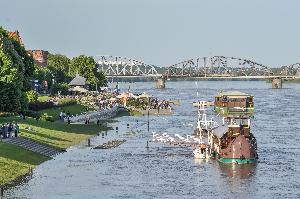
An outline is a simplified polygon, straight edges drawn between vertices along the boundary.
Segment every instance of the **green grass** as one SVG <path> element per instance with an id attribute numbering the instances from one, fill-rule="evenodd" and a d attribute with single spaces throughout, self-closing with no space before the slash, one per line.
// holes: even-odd
<path id="1" fill-rule="evenodd" d="M 103 126 L 101 127 L 96 125 L 92 123 L 88 125 L 82 124 L 73 124 L 69 125 L 65 123 L 59 121 L 55 122 L 39 121 L 37 122 L 35 119 L 27 117 L 25 121 L 17 117 L 10 117 L 8 118 L 0 118 L 0 124 L 7 122 L 15 121 L 19 123 L 20 127 L 21 136 L 34 140 L 46 145 L 59 149 L 65 149 L 71 146 L 78 144 L 83 140 L 87 139 L 90 135 L 94 135 L 101 131 L 107 130 Z"/>
<path id="2" fill-rule="evenodd" d="M 25 174 L 29 171 L 29 167 L 35 167 L 35 166 L 40 164 L 45 161 L 49 160 L 49 158 L 41 155 L 22 148 L 9 144 L 4 143 L 0 143 L 0 166 L 1 170 L 0 175 L 0 185 L 6 184 L 7 183 L 15 179 L 16 178 Z"/>
<path id="3" fill-rule="evenodd" d="M 39 102 L 45 102 L 49 100 L 51 98 L 47 96 L 39 96 L 38 99 Z"/>
<path id="4" fill-rule="evenodd" d="M 71 115 L 74 115 L 79 114 L 85 112 L 86 112 L 86 107 L 82 105 L 78 104 L 74 104 L 76 105 L 71 105 L 63 107 L 57 107 L 46 109 L 38 112 L 42 114 L 45 113 L 46 113 L 50 116 L 51 116 L 56 120 L 60 119 L 59 118 L 59 115 L 61 111 L 64 111 L 65 113 L 70 112 Z"/>
<path id="5" fill-rule="evenodd" d="M 20 127 L 20 136 L 31 139 L 45 145 L 59 149 L 65 149 L 77 144 L 91 136 L 101 131 L 107 130 L 107 127 L 97 125 L 92 123 L 88 125 L 80 124 L 73 124 L 69 125 L 60 121 L 50 122 L 41 120 L 37 121 L 33 118 L 28 117 L 24 120 L 17 116 L 13 116 L 9 117 L 0 117 L 0 124 L 13 122 L 17 122 Z M 34 167 L 45 161 L 47 161 L 49 158 L 16 146 L 4 143 L 0 143 L 0 185 L 5 184 L 27 173 L 30 167 Z M 86 107 L 82 105 L 71 105 L 61 108 L 50 108 L 39 112 L 42 113 L 47 113 L 48 115 L 58 119 L 59 113 L 63 110 L 72 114 L 78 114 L 86 111 Z M 40 100 L 47 100 L 46 96 L 39 99 Z M 109 121 L 103 121 L 103 124 L 107 122 Z"/>

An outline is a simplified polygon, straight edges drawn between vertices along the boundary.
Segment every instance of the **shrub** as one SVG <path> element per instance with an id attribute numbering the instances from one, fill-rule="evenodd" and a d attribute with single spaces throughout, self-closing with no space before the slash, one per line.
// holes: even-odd
<path id="1" fill-rule="evenodd" d="M 63 99 L 59 99 L 58 102 L 58 106 L 63 107 L 64 106 L 73 105 L 77 103 L 75 99 L 67 98 L 61 98 Z"/>
<path id="2" fill-rule="evenodd" d="M 38 111 L 54 107 L 54 103 L 49 101 L 50 102 L 38 102 L 38 101 L 34 103 L 29 103 L 29 109 L 34 111 Z"/>
<path id="3" fill-rule="evenodd" d="M 28 110 L 24 112 L 25 116 L 31 117 L 34 118 L 40 117 L 40 113 L 30 110 Z"/>
<path id="4" fill-rule="evenodd" d="M 42 120 L 47 121 L 54 122 L 54 118 L 53 117 L 48 115 L 47 113 L 43 113 L 40 118 Z"/>
<path id="5" fill-rule="evenodd" d="M 69 87 L 67 83 L 58 83 L 54 84 L 51 88 L 51 93 L 52 95 L 57 94 L 58 94 L 59 91 L 61 95 L 65 95 L 69 93 L 68 89 Z"/>
<path id="6" fill-rule="evenodd" d="M 38 99 L 38 95 L 36 91 L 32 90 L 28 91 L 27 90 L 26 95 L 27 101 L 30 103 L 36 102 Z"/>
<path id="7" fill-rule="evenodd" d="M 7 112 L 0 112 L 0 117 L 10 117 L 15 116 L 15 113 Z"/>

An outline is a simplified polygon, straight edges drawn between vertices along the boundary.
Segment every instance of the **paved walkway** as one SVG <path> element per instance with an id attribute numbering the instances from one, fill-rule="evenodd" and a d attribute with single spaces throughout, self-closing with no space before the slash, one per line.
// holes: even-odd
<path id="1" fill-rule="evenodd" d="M 41 144 L 32 140 L 20 137 L 16 137 L 18 138 L 3 139 L 2 141 L 6 143 L 12 144 L 29 150 L 51 158 L 55 156 L 60 153 L 62 152 L 58 150 Z"/>

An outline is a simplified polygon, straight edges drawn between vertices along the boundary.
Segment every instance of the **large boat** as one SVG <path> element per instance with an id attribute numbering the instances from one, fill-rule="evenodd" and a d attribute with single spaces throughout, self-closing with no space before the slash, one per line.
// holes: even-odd
<path id="1" fill-rule="evenodd" d="M 243 115 L 237 116 L 231 115 L 224 119 L 224 123 L 213 130 L 212 136 L 213 142 L 213 156 L 217 158 L 220 162 L 227 163 L 245 164 L 246 163 L 255 163 L 258 157 L 256 152 L 257 148 L 256 140 L 250 130 L 250 123 L 251 121 L 248 115 Z"/>
<path id="2" fill-rule="evenodd" d="M 211 152 L 211 156 L 224 163 L 230 163 L 241 164 L 254 163 L 258 160 L 257 149 L 257 145 L 256 140 L 250 129 L 251 123 L 251 117 L 253 114 L 254 109 L 253 104 L 253 96 L 236 91 L 232 92 L 223 92 L 216 96 L 214 103 L 208 102 L 198 102 L 198 123 L 196 131 L 200 136 L 205 136 L 208 141 L 209 148 Z M 214 113 L 212 119 L 207 119 L 207 114 L 204 110 L 213 104 L 216 115 Z"/>

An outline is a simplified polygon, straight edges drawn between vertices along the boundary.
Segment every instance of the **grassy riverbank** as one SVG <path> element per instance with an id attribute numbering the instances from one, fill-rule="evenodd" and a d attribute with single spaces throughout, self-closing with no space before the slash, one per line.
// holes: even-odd
<path id="1" fill-rule="evenodd" d="M 81 141 L 86 140 L 89 136 L 94 135 L 99 132 L 107 129 L 104 125 L 98 126 L 95 124 L 83 125 L 85 124 L 74 124 L 68 125 L 64 123 L 60 122 L 56 122 L 38 121 L 32 118 L 28 118 L 25 120 L 23 120 L 18 117 L 10 117 L 6 118 L 0 118 L 0 123 L 15 121 L 19 123 L 20 129 L 20 136 L 31 139 L 45 145 L 62 150 L 74 145 L 79 144 Z M 1 170 L 0 175 L 0 185 L 7 183 L 27 173 L 30 167 L 34 167 L 40 164 L 45 161 L 49 160 L 49 158 L 30 151 L 23 148 L 8 144 L 4 143 L 0 143 L 0 166 Z"/>
<path id="2" fill-rule="evenodd" d="M 4 143 L 0 143 L 0 166 L 1 170 L 0 175 L 0 185 L 6 184 L 7 183 L 15 179 L 20 176 L 24 175 L 28 172 L 30 167 L 32 168 L 40 164 L 45 161 L 49 160 L 49 158 L 22 148 L 12 145 Z"/>
<path id="3" fill-rule="evenodd" d="M 7 117 L 5 118 L 0 118 L 0 123 L 15 121 L 19 123 L 20 129 L 20 136 L 34 140 L 42 144 L 50 146 L 56 148 L 61 149 L 65 149 L 71 146 L 78 144 L 83 140 L 87 139 L 89 136 L 97 134 L 98 132 L 106 130 L 105 125 L 98 126 L 95 124 L 91 124 L 87 125 L 83 124 L 73 124 L 69 125 L 65 123 L 58 121 L 54 122 L 42 121 L 36 121 L 35 119 L 27 117 L 26 120 L 21 119 L 18 117 Z"/>
<path id="4" fill-rule="evenodd" d="M 24 120 L 17 116 L 13 116 L 11 117 L 0 117 L 0 124 L 13 122 L 17 122 L 20 127 L 20 136 L 33 140 L 45 145 L 61 150 L 63 150 L 78 144 L 92 135 L 94 135 L 101 131 L 107 130 L 107 126 L 103 124 L 100 126 L 92 123 L 87 125 L 83 124 L 73 124 L 69 125 L 60 121 L 51 122 L 47 121 L 38 120 L 28 117 Z M 1 170 L 0 175 L 0 185 L 5 184 L 27 173 L 30 167 L 32 168 L 51 158 L 49 158 L 17 146 L 0 142 L 0 166 Z M 84 106 L 80 105 L 71 105 L 69 106 L 63 107 L 63 110 L 68 111 L 72 114 L 78 114 L 86 110 Z M 52 108 L 41 111 L 42 113 L 46 113 L 56 118 L 61 110 L 58 108 Z"/>
<path id="5" fill-rule="evenodd" d="M 64 111 L 66 113 L 68 112 L 72 115 L 74 115 L 82 113 L 87 111 L 87 107 L 79 104 L 73 104 L 75 105 L 71 105 L 63 107 L 55 107 L 39 111 L 39 113 L 43 114 L 46 113 L 48 115 L 53 117 L 55 121 L 59 119 L 59 115 L 61 111 Z"/>

